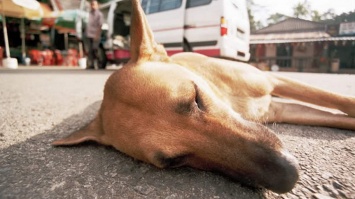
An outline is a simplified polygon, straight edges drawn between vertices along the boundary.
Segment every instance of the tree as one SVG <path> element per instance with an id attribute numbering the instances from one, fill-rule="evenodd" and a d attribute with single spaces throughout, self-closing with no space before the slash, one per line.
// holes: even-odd
<path id="1" fill-rule="evenodd" d="M 276 14 L 272 14 L 267 20 L 269 25 L 270 24 L 274 24 L 286 19 L 288 17 L 284 15 L 279 13 L 274 13 Z"/>
<path id="2" fill-rule="evenodd" d="M 256 30 L 257 30 L 256 26 L 256 22 L 255 21 L 254 16 L 253 16 L 250 8 L 247 9 L 249 18 L 250 28 L 251 32 L 255 31 Z"/>
<path id="3" fill-rule="evenodd" d="M 337 24 L 335 23 L 350 22 L 355 22 L 355 9 L 354 11 L 346 13 L 343 13 L 332 18 L 325 18 L 325 20 L 323 22 L 330 24 L 334 23 Z"/>
<path id="4" fill-rule="evenodd" d="M 308 1 L 306 0 L 302 3 L 300 1 L 297 5 L 293 7 L 293 15 L 297 18 L 307 18 L 309 17 L 311 13 L 310 12 L 311 8 L 310 10 L 310 5 Z"/>
<path id="5" fill-rule="evenodd" d="M 251 33 L 252 32 L 256 30 L 260 29 L 264 27 L 262 23 L 259 21 L 255 21 L 255 20 L 252 9 L 253 6 L 257 6 L 256 5 L 253 1 L 254 0 L 249 0 L 245 1 L 247 2 L 247 8 L 249 19 Z"/>
<path id="6" fill-rule="evenodd" d="M 311 12 L 312 14 L 311 15 L 312 21 L 314 21 L 318 22 L 322 20 L 323 19 L 323 15 L 321 14 L 316 10 L 312 10 Z"/>
<path id="7" fill-rule="evenodd" d="M 261 29 L 265 27 L 261 22 L 262 21 L 256 21 L 255 24 L 256 31 L 257 30 Z"/>
<path id="8" fill-rule="evenodd" d="M 323 13 L 320 12 L 316 10 L 311 9 L 311 7 L 308 1 L 309 0 L 306 0 L 302 3 L 297 3 L 293 8 L 293 17 L 306 19 L 318 22 L 328 23 L 329 24 L 345 22 L 355 22 L 355 9 L 351 12 L 347 13 L 343 13 L 340 15 L 336 15 L 333 9 L 329 9 L 329 10 Z M 268 25 L 274 24 L 286 19 L 289 17 L 279 13 L 275 13 L 275 14 L 270 15 L 267 20 Z M 253 28 L 254 26 L 257 30 L 259 26 L 263 24 L 253 21 Z M 251 1 L 253 0 L 248 0 Z"/>
<path id="9" fill-rule="evenodd" d="M 334 9 L 330 9 L 327 11 L 322 15 L 323 19 L 326 19 L 324 20 L 329 19 L 333 19 L 337 16 L 336 15 L 334 11 Z"/>

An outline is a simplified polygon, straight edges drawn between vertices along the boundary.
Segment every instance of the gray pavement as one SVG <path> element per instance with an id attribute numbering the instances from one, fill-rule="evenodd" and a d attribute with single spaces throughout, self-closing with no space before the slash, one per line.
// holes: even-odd
<path id="1" fill-rule="evenodd" d="M 0 69 L 0 198 L 162 198 L 269 198 L 305 198 L 330 196 L 336 198 L 355 198 L 355 132 L 337 129 L 280 124 L 273 124 L 269 125 L 279 136 L 291 152 L 299 159 L 301 167 L 301 179 L 293 191 L 283 195 L 277 195 L 268 191 L 246 187 L 217 174 L 185 168 L 162 170 L 135 160 L 117 151 L 112 148 L 90 143 L 72 147 L 50 147 L 50 142 L 57 138 L 62 137 L 81 127 L 92 119 L 99 108 L 103 94 L 103 87 L 106 80 L 113 70 L 97 71 L 88 71 L 77 69 L 59 68 L 46 68 L 38 69 L 20 68 L 16 70 Z M 355 96 L 355 75 L 343 75 L 292 73 L 281 73 L 283 74 L 334 91 Z"/>

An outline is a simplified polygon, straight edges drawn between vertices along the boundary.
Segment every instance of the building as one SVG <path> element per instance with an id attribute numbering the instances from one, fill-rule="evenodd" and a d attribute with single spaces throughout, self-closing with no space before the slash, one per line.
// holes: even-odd
<path id="1" fill-rule="evenodd" d="M 288 18 L 280 22 L 256 31 L 251 34 L 251 63 L 260 68 L 266 70 L 294 71 L 303 72 L 326 72 L 349 73 L 355 73 L 355 22 L 350 22 L 330 25 L 296 18 Z"/>

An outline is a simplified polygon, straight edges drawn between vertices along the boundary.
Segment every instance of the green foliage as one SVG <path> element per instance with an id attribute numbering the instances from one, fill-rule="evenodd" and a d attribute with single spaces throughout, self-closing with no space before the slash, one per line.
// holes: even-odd
<path id="1" fill-rule="evenodd" d="M 330 24 L 332 23 L 335 24 L 345 22 L 355 22 L 355 8 L 354 11 L 346 13 L 343 13 L 334 17 L 323 20 L 323 22 Z"/>
<path id="2" fill-rule="evenodd" d="M 312 21 L 314 21 L 318 22 L 322 20 L 322 16 L 317 10 L 313 10 L 311 13 Z"/>
<path id="3" fill-rule="evenodd" d="M 100 4 L 109 2 L 110 1 L 112 0 L 97 0 Z M 92 0 L 88 0 L 86 1 L 90 1 Z"/>
<path id="4" fill-rule="evenodd" d="M 251 31 L 255 31 L 256 29 L 256 22 L 253 15 L 252 14 L 251 9 L 249 8 L 247 9 L 248 13 L 250 26 Z"/>
<path id="5" fill-rule="evenodd" d="M 304 0 L 303 2 L 299 2 L 293 6 L 293 16 L 289 16 L 319 22 L 324 22 L 330 24 L 337 24 L 343 22 L 355 22 L 355 10 L 347 13 L 343 13 L 337 16 L 332 8 L 322 13 L 315 9 L 312 9 L 308 0 Z M 262 28 L 265 26 L 259 21 L 256 21 L 253 14 L 254 14 L 252 8 L 259 7 L 260 10 L 260 6 L 255 4 L 252 0 L 247 0 L 248 13 L 249 15 L 251 32 Z M 289 17 L 279 13 L 274 13 L 267 18 L 267 22 L 266 26 L 277 23 L 288 18 Z"/>
<path id="6" fill-rule="evenodd" d="M 288 17 L 284 15 L 279 13 L 274 13 L 276 14 L 272 14 L 267 20 L 269 25 L 270 24 L 274 24 L 284 20 Z"/>
<path id="7" fill-rule="evenodd" d="M 260 22 L 262 21 L 256 21 L 254 17 L 253 12 L 251 8 L 257 5 L 252 1 L 254 0 L 246 0 L 247 4 L 247 8 L 249 19 L 250 24 L 250 28 L 251 32 L 252 32 L 259 29 L 263 28 L 265 26 Z"/>
<path id="8" fill-rule="evenodd" d="M 306 0 L 302 3 L 300 2 L 293 7 L 293 13 L 294 17 L 299 18 L 305 18 L 309 17 L 309 16 L 311 13 L 310 5 L 308 1 Z"/>
<path id="9" fill-rule="evenodd" d="M 329 9 L 329 10 L 322 14 L 323 20 L 326 19 L 334 19 L 336 16 L 336 14 L 335 14 L 333 9 Z"/>
<path id="10" fill-rule="evenodd" d="M 50 4 L 50 0 L 36 0 L 39 2 L 43 3 Z"/>

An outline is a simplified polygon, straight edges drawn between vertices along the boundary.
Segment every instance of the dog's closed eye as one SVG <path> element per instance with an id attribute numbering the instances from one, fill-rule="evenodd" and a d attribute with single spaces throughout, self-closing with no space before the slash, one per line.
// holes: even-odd
<path id="1" fill-rule="evenodd" d="M 163 153 L 161 152 L 157 152 L 155 155 L 155 159 L 159 165 L 160 167 L 165 168 L 170 168 L 177 167 L 181 166 L 185 164 L 185 161 L 188 155 L 179 155 L 171 157 L 172 156 L 167 156 Z"/>
<path id="2" fill-rule="evenodd" d="M 204 111 L 203 101 L 196 88 L 195 96 L 187 101 L 182 101 L 178 102 L 176 107 L 175 110 L 176 113 L 184 115 L 188 115 L 194 112 L 196 109 Z"/>
<path id="3" fill-rule="evenodd" d="M 188 101 L 189 102 L 178 102 L 178 103 L 175 109 L 175 112 L 182 115 L 187 115 L 191 113 L 193 109 L 193 105 L 192 103 Z"/>
<path id="4" fill-rule="evenodd" d="M 204 107 L 202 99 L 200 95 L 199 94 L 198 90 L 196 89 L 195 101 L 195 105 L 199 108 L 198 109 L 203 111 L 204 109 Z"/>

